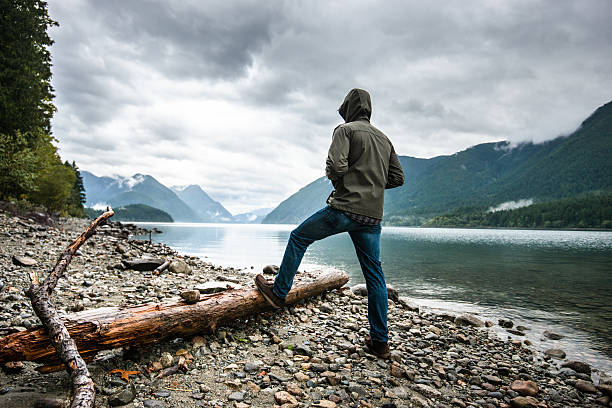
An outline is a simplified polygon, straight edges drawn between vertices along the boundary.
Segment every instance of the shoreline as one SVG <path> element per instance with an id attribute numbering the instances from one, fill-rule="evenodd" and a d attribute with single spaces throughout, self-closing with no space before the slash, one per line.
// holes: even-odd
<path id="1" fill-rule="evenodd" d="M 609 405 L 609 398 L 591 387 L 594 380 L 609 394 L 612 380 L 595 369 L 592 376 L 559 366 L 565 361 L 545 356 L 522 342 L 499 339 L 492 329 L 460 325 L 451 315 L 417 311 L 408 303 L 390 301 L 389 316 L 392 360 L 378 360 L 366 354 L 362 346 L 363 333 L 367 333 L 367 299 L 344 290 L 330 292 L 276 312 L 263 313 L 219 330 L 214 334 L 166 341 L 143 350 L 109 351 L 101 362 L 88 364 L 98 389 L 96 407 L 106 407 L 122 393 L 130 407 L 193 407 L 206 406 L 265 407 L 274 406 L 385 406 L 513 406 L 584 407 Z M 58 291 L 53 297 L 59 310 L 69 312 L 111 305 L 128 305 L 172 299 L 202 283 L 220 279 L 230 279 L 239 285 L 251 287 L 255 271 L 215 266 L 196 257 L 182 256 L 165 245 L 130 240 L 129 227 L 107 226 L 83 246 L 58 285 Z M 4 275 L 0 277 L 0 336 L 39 324 L 21 290 L 30 285 L 26 267 L 13 265 L 12 255 L 27 256 L 38 262 L 37 268 L 43 273 L 49 270 L 64 247 L 83 230 L 87 220 L 65 219 L 60 227 L 44 227 L 0 213 L 0 238 Z M 26 406 L 42 396 L 68 398 L 69 380 L 65 373 L 38 374 L 30 362 L 14 373 L 0 372 L 0 404 L 17 399 Z M 177 266 L 157 276 L 120 268 L 121 260 L 147 254 L 167 258 Z M 188 371 L 156 380 L 154 368 L 185 355 L 190 362 Z M 114 368 L 150 373 L 130 377 L 134 387 L 107 373 Z M 523 390 L 517 380 L 534 381 L 539 391 Z M 572 364 L 578 371 L 585 371 L 584 366 Z"/>

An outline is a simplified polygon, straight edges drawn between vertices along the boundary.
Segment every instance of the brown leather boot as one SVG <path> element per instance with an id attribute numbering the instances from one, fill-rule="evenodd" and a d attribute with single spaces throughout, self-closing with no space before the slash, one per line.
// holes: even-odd
<path id="1" fill-rule="evenodd" d="M 384 359 L 388 359 L 390 355 L 390 349 L 387 343 L 374 340 L 371 339 L 370 336 L 365 336 L 365 343 L 367 347 L 367 351 L 372 354 Z"/>
<path id="2" fill-rule="evenodd" d="M 265 299 L 269 304 L 275 308 L 280 308 L 285 304 L 285 300 L 281 298 L 274 294 L 273 289 L 273 283 L 268 281 L 262 274 L 258 274 L 255 278 L 255 282 L 256 286 Z"/>

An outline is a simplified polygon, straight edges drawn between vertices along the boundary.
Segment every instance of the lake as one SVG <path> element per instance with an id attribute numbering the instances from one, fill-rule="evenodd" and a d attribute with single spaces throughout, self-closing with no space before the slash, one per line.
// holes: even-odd
<path id="1" fill-rule="evenodd" d="M 407 296 L 426 309 L 459 312 L 470 312 L 495 322 L 500 318 L 511 319 L 516 324 L 530 328 L 525 337 L 541 350 L 553 347 L 565 350 L 569 358 L 581 360 L 612 374 L 612 232 L 598 231 L 573 231 L 384 227 L 382 235 L 382 263 L 387 281 L 399 290 L 401 296 Z M 154 241 L 163 242 L 179 252 L 201 257 L 216 265 L 258 270 L 268 264 L 279 264 L 290 232 L 295 226 L 287 225 L 167 223 L 136 223 L 148 227 L 156 227 L 164 232 L 153 236 Z M 300 270 L 335 268 L 345 270 L 350 277 L 350 284 L 364 283 L 363 277 L 348 234 L 340 234 L 315 243 L 308 249 Z M 542 335 L 544 330 L 550 330 L 566 336 L 558 341 L 546 340 Z M 501 338 L 516 337 L 495 324 L 494 329 Z"/>

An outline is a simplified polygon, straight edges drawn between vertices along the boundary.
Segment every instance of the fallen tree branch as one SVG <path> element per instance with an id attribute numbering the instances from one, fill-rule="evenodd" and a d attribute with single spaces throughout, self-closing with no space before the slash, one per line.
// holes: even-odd
<path id="1" fill-rule="evenodd" d="M 106 212 L 92 222 L 88 228 L 64 250 L 48 277 L 40 284 L 38 275 L 36 271 L 30 272 L 32 284 L 26 293 L 31 300 L 33 309 L 41 321 L 45 329 L 41 329 L 47 333 L 47 342 L 51 343 L 58 358 L 71 376 L 73 395 L 71 408 L 88 408 L 94 406 L 95 394 L 95 387 L 85 362 L 79 353 L 76 345 L 63 322 L 59 317 L 51 302 L 50 297 L 59 280 L 63 275 L 73 256 L 83 243 L 95 233 L 96 228 L 114 214 L 112 210 Z"/>
<path id="2" fill-rule="evenodd" d="M 182 301 L 140 305 L 126 308 L 110 307 L 88 310 L 64 316 L 64 323 L 85 361 L 91 361 L 98 351 L 128 346 L 141 347 L 177 337 L 185 337 L 213 331 L 220 325 L 272 309 L 259 292 L 255 288 L 234 290 L 203 296 L 196 304 L 188 304 Z M 47 372 L 55 370 L 59 362 L 49 344 L 47 333 L 44 329 L 35 328 L 12 334 L 0 339 L 0 364 L 10 361 L 32 361 L 44 364 L 38 371 Z M 286 299 L 287 304 L 292 304 L 304 299 L 341 287 L 348 281 L 348 277 L 344 271 L 320 272 L 300 273 Z"/>

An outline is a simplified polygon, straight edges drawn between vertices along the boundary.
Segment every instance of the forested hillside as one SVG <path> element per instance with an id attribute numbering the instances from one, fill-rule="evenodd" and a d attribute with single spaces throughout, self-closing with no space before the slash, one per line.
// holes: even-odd
<path id="1" fill-rule="evenodd" d="M 134 204 L 113 208 L 115 215 L 113 216 L 113 220 L 118 221 L 132 221 L 155 222 L 173 222 L 173 218 L 167 213 L 161 210 L 142 204 Z M 87 215 L 91 218 L 95 218 L 102 214 L 104 210 L 95 210 L 91 208 L 86 208 Z"/>
<path id="2" fill-rule="evenodd" d="M 511 210 L 491 211 L 474 211 L 470 209 L 460 209 L 451 214 L 435 217 L 426 222 L 423 226 L 428 227 L 496 227 L 519 228 L 589 228 L 612 229 L 612 192 L 600 192 L 536 204 L 521 208 Z"/>

